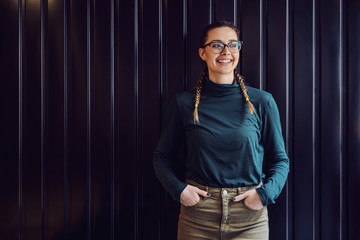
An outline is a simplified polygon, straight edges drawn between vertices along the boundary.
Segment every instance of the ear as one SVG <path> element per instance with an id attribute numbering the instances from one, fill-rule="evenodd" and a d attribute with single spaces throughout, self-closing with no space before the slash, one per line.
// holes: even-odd
<path id="1" fill-rule="evenodd" d="M 199 48 L 199 55 L 201 59 L 205 61 L 205 53 L 204 48 Z"/>

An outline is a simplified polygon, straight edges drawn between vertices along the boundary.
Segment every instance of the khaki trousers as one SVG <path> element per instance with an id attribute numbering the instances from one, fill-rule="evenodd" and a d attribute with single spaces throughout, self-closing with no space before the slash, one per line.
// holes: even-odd
<path id="1" fill-rule="evenodd" d="M 179 217 L 178 228 L 178 240 L 215 240 L 217 239 L 226 240 L 230 239 L 235 240 L 247 240 L 258 239 L 265 240 L 269 239 L 268 217 L 267 206 L 259 210 L 254 210 L 247 207 L 243 201 L 233 203 L 232 198 L 247 191 L 261 186 L 261 184 L 255 186 L 235 188 L 214 188 L 201 185 L 191 180 L 186 180 L 188 184 L 195 186 L 211 194 L 210 198 L 204 198 L 200 196 L 200 200 L 196 205 L 188 207 L 181 205 L 181 209 Z"/>

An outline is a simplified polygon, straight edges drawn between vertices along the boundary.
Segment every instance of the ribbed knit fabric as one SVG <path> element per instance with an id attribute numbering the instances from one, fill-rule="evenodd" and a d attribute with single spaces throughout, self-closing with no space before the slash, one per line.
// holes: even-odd
<path id="1" fill-rule="evenodd" d="M 187 153 L 185 178 L 194 180 L 202 185 L 214 187 L 241 187 L 255 185 L 263 181 L 264 185 L 257 190 L 264 206 L 274 203 L 285 183 L 289 170 L 289 160 L 286 154 L 281 129 L 279 114 L 276 104 L 271 94 L 251 87 L 247 87 L 250 99 L 256 110 L 256 114 L 250 115 L 246 102 L 236 81 L 232 84 L 217 84 L 207 79 L 202 90 L 201 98 L 198 108 L 200 124 L 195 124 L 193 120 L 194 100 L 194 91 L 179 92 L 169 103 L 160 139 L 154 154 L 153 162 L 156 174 L 165 188 L 176 201 L 180 201 L 180 194 L 187 185 L 176 177 L 173 167 L 173 162 L 177 157 L 179 147 L 185 138 Z"/>

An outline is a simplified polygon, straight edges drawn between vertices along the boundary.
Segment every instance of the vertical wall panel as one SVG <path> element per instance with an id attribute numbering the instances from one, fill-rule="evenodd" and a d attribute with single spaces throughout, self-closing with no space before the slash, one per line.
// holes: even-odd
<path id="1" fill-rule="evenodd" d="M 183 91 L 185 87 L 186 71 L 187 63 L 186 65 L 185 58 L 190 54 L 186 51 L 187 43 L 189 42 L 187 30 L 186 17 L 184 20 L 184 13 L 186 16 L 187 10 L 183 8 L 187 6 L 187 0 L 177 1 L 166 0 L 163 9 L 163 45 L 164 53 L 163 66 L 164 74 L 162 79 L 163 85 L 163 89 L 161 97 L 162 107 L 160 113 L 163 121 L 165 111 L 167 110 L 167 106 L 171 98 L 173 98 L 176 93 Z M 176 239 L 177 224 L 179 211 L 179 205 L 173 201 L 172 197 L 161 187 L 162 194 L 161 205 L 162 217 L 160 223 L 160 232 L 163 234 L 160 239 Z M 177 170 L 183 169 L 183 153 L 181 150 Z M 160 127 L 164 126 L 162 120 L 160 123 Z M 179 148 L 183 151 L 183 146 Z"/>
<path id="2" fill-rule="evenodd" d="M 1 196 L 0 239 L 176 239 L 179 206 L 164 190 L 154 174 L 152 163 L 152 155 L 160 133 L 167 104 L 176 93 L 194 86 L 202 70 L 202 62 L 198 55 L 200 33 L 203 26 L 216 20 L 235 21 L 241 32 L 240 37 L 244 42 L 239 69 L 249 85 L 267 90 L 272 93 L 278 105 L 291 166 L 288 184 L 274 205 L 270 206 L 270 239 L 356 239 L 358 232 L 357 207 L 360 197 L 357 190 L 360 185 L 359 147 L 360 141 L 360 117 L 359 56 L 358 52 L 360 9 L 358 1 L 352 0 L 310 1 L 290 0 L 272 1 L 234 0 L 222 2 L 218 0 L 159 0 L 143 1 L 98 0 L 56 1 L 17 0 L 0 2 L 0 122 Z M 182 145 L 176 168 L 180 178 L 184 165 L 185 152 Z"/>
<path id="3" fill-rule="evenodd" d="M 260 84 L 260 71 L 259 64 L 261 59 L 260 58 L 260 7 L 261 1 L 245 0 L 241 0 L 242 14 L 238 16 L 241 17 L 240 21 L 242 41 L 244 42 L 241 52 L 242 60 L 241 65 L 242 63 L 242 72 L 241 72 L 245 79 L 245 82 L 250 86 L 254 87 L 259 88 Z"/>
<path id="4" fill-rule="evenodd" d="M 67 131 L 68 137 L 67 147 L 68 151 L 68 177 L 67 181 L 68 199 L 66 199 L 68 206 L 68 217 L 66 221 L 69 227 L 68 234 L 73 238 L 86 238 L 86 223 L 87 215 L 86 213 L 87 205 L 87 121 L 86 116 L 87 102 L 87 97 L 86 93 L 87 87 L 87 66 L 86 11 L 86 0 L 79 1 L 69 1 L 68 24 L 68 42 L 67 65 L 68 71 L 67 80 L 68 82 L 66 91 L 68 104 L 67 107 L 68 127 Z"/>
<path id="5" fill-rule="evenodd" d="M 325 239 L 329 240 L 336 239 L 340 239 L 340 169 L 340 151 L 341 143 L 340 133 L 341 129 L 340 120 L 340 93 L 341 89 L 339 76 L 340 66 L 340 46 L 339 41 L 340 31 L 339 16 L 340 12 L 339 1 L 321 1 L 321 94 L 321 144 L 320 148 L 321 154 L 321 207 L 321 239 Z M 323 8 L 326 3 L 327 7 Z"/>
<path id="6" fill-rule="evenodd" d="M 347 155 L 347 170 L 348 186 L 347 191 L 343 193 L 348 197 L 348 209 L 343 209 L 346 211 L 348 219 L 348 227 L 343 230 L 348 233 L 348 239 L 356 239 L 359 235 L 360 220 L 357 215 L 360 211 L 359 203 L 360 199 L 360 192 L 357 190 L 360 189 L 360 138 L 360 58 L 360 54 L 358 50 L 356 50 L 360 41 L 360 30 L 359 26 L 360 18 L 360 1 L 352 0 L 347 2 L 345 14 L 348 18 L 346 32 L 348 41 L 347 54 L 348 67 L 344 69 L 348 71 L 347 88 L 345 92 L 347 101 L 347 111 L 348 115 L 347 124 L 348 128 L 346 133 L 348 145 L 346 149 Z"/>
<path id="7" fill-rule="evenodd" d="M 268 46 L 266 54 L 267 61 L 266 69 L 264 73 L 267 77 L 266 88 L 263 90 L 269 91 L 274 97 L 277 103 L 280 113 L 281 122 L 283 127 L 283 134 L 285 137 L 286 103 L 286 34 L 286 2 L 287 1 L 283 0 L 276 5 L 269 4 L 267 10 L 267 46 Z"/>
<path id="8" fill-rule="evenodd" d="M 116 79 L 118 96 L 118 125 L 119 145 L 117 146 L 119 150 L 119 159 L 118 157 L 119 166 L 117 170 L 119 171 L 119 203 L 118 201 L 119 210 L 117 218 L 119 222 L 116 232 L 124 239 L 136 239 L 138 229 L 137 202 L 138 189 L 136 183 L 137 183 L 136 156 L 136 117 L 137 112 L 135 99 L 137 96 L 137 59 L 138 55 L 137 48 L 138 44 L 137 39 L 138 30 L 137 25 L 137 15 L 134 13 L 138 13 L 138 1 L 126 0 L 128 1 L 117 1 L 116 7 L 118 11 L 118 16 L 117 21 L 118 27 L 117 31 L 118 39 L 117 43 L 118 49 L 116 53 L 118 60 L 118 64 L 114 67 L 118 69 L 118 75 Z"/>
<path id="9" fill-rule="evenodd" d="M 170 98 L 178 92 L 184 90 L 184 80 L 185 76 L 184 69 L 185 65 L 186 43 L 185 41 L 188 36 L 183 34 L 183 16 L 184 12 L 183 5 L 183 1 L 176 1 L 166 0 L 166 17 L 164 21 L 163 28 L 164 45 L 165 49 L 164 51 L 165 59 L 163 59 L 163 67 L 165 68 L 164 85 L 163 97 L 165 97 L 164 101 L 168 102 Z"/>
<path id="10" fill-rule="evenodd" d="M 44 14 L 44 19 L 47 23 L 44 27 L 46 44 L 44 48 L 46 52 L 44 61 L 46 63 L 44 67 L 45 78 L 44 87 L 45 87 L 44 100 L 44 139 L 45 146 L 43 163 L 44 173 L 44 221 L 45 239 L 63 238 L 64 234 L 64 163 L 63 165 L 64 157 L 64 123 L 63 98 L 64 94 L 63 89 L 64 74 L 63 59 L 64 54 L 63 9 L 64 5 L 60 2 L 50 1 L 47 6 L 47 10 Z"/>
<path id="11" fill-rule="evenodd" d="M 47 89 L 47 67 L 48 65 L 46 61 L 45 61 L 47 53 L 46 49 L 48 45 L 47 28 L 47 22 L 45 19 L 48 13 L 48 5 L 47 1 L 41 0 L 40 3 L 40 65 L 40 149 L 41 173 L 40 172 L 41 183 L 41 239 L 45 239 L 45 183 L 45 149 L 47 148 L 47 144 L 45 141 L 45 135 L 47 134 L 46 123 L 46 114 L 45 109 L 47 106 L 47 101 L 46 97 Z"/>
<path id="12" fill-rule="evenodd" d="M 0 31 L 1 35 L 0 40 L 0 137 L 0 161 L 1 165 L 0 170 L 0 210 L 2 213 L 0 216 L 0 237 L 6 239 L 16 239 L 18 235 L 18 229 L 19 223 L 18 187 L 19 183 L 18 178 L 18 135 L 18 120 L 19 112 L 18 101 L 19 97 L 18 93 L 19 81 L 19 50 L 18 45 L 19 16 L 18 11 L 19 6 L 17 1 L 0 1 Z"/>
<path id="13" fill-rule="evenodd" d="M 187 89 L 191 89 L 196 83 L 198 79 L 202 73 L 204 64 L 202 62 L 201 58 L 199 57 L 198 50 L 200 46 L 200 40 L 201 30 L 206 24 L 210 23 L 210 17 L 211 5 L 212 1 L 208 0 L 189 0 L 189 4 L 188 21 L 190 27 L 188 29 L 188 35 L 190 39 L 190 44 L 189 49 L 190 59 L 187 59 L 189 62 L 190 69 L 186 70 L 190 72 L 190 74 L 187 85 Z"/>
<path id="14" fill-rule="evenodd" d="M 115 2 L 111 0 L 110 5 L 110 53 L 109 51 L 110 59 L 110 137 L 110 170 L 109 168 L 110 174 L 110 217 L 110 239 L 114 240 L 115 234 L 115 172 L 115 140 L 115 45 Z"/>
<path id="15" fill-rule="evenodd" d="M 223 20 L 227 21 L 235 23 L 234 22 L 234 11 L 231 11 L 231 9 L 233 9 L 235 5 L 236 0 L 227 1 L 213 0 L 215 3 L 213 7 L 215 8 L 215 15 L 215 19 L 213 20 L 219 21 Z"/>
<path id="16" fill-rule="evenodd" d="M 270 92 L 273 96 L 278 106 L 284 139 L 286 141 L 286 133 L 289 129 L 286 129 L 286 100 L 287 86 L 286 71 L 287 73 L 286 64 L 286 29 L 286 0 L 278 1 L 278 5 L 268 3 L 266 10 L 267 14 L 267 30 L 266 28 L 267 36 L 266 59 L 266 65 L 263 74 L 266 75 L 266 79 L 265 90 Z M 286 190 L 285 186 L 282 192 L 276 201 L 276 204 L 269 207 L 270 224 L 270 237 L 273 239 L 286 239 Z"/>
<path id="17" fill-rule="evenodd" d="M 141 186 L 142 182 L 141 155 L 142 148 L 141 143 L 141 138 L 140 133 L 142 129 L 140 124 L 141 120 L 141 111 L 140 107 L 141 102 L 140 98 L 141 94 L 142 64 L 141 62 L 142 58 L 143 44 L 142 46 L 143 33 L 142 29 L 143 25 L 144 5 L 143 0 L 139 0 L 135 2 L 134 15 L 134 22 L 135 20 L 134 29 L 135 34 L 134 37 L 134 55 L 135 59 L 134 64 L 134 106 L 135 114 L 134 118 L 135 124 L 135 166 L 135 186 L 137 190 L 135 194 L 135 206 L 134 210 L 135 216 L 135 239 L 139 239 L 142 232 L 141 223 L 142 225 L 141 216 L 143 213 L 141 205 L 142 195 L 142 190 Z"/>
<path id="18" fill-rule="evenodd" d="M 111 10 L 110 1 L 93 1 L 93 10 L 90 16 L 93 22 L 93 26 L 91 26 L 91 46 L 92 51 L 90 57 L 93 64 L 91 73 L 91 100 L 90 104 L 91 108 L 91 164 L 91 215 L 93 228 L 91 238 L 96 239 L 102 238 L 106 239 L 110 239 L 111 233 L 111 170 L 112 165 L 111 154 L 111 146 L 112 142 L 111 137 L 111 84 L 110 71 L 111 62 L 110 53 L 113 49 L 110 48 L 111 40 L 110 28 L 111 24 L 110 13 Z"/>
<path id="19" fill-rule="evenodd" d="M 339 66 L 339 74 L 340 96 L 340 163 L 340 208 L 340 239 L 346 239 L 348 234 L 346 228 L 348 227 L 348 223 L 347 219 L 348 217 L 347 208 L 348 202 L 346 193 L 348 185 L 347 172 L 348 159 L 347 158 L 348 155 L 346 149 L 348 145 L 347 136 L 347 128 L 348 130 L 347 121 L 348 117 L 347 100 L 346 94 L 347 84 L 347 78 L 348 74 L 346 70 L 348 64 L 347 57 L 348 59 L 347 46 L 347 40 L 346 25 L 347 23 L 346 12 L 347 5 L 344 0 L 340 0 L 339 5 L 339 27 L 340 25 L 339 33 L 339 49 L 340 53 Z"/>
<path id="20" fill-rule="evenodd" d="M 23 235 L 23 191 L 23 181 L 22 177 L 23 169 L 23 157 L 24 153 L 23 142 L 23 103 L 24 73 L 23 75 L 24 69 L 24 60 L 23 56 L 24 42 L 24 19 L 23 15 L 24 11 L 24 7 L 22 2 L 23 1 L 19 0 L 18 5 L 18 19 L 19 23 L 18 28 L 18 46 L 19 46 L 18 50 L 19 54 L 18 65 L 18 121 L 18 179 L 18 207 L 19 205 L 18 212 L 18 237 L 21 239 Z"/>
<path id="21" fill-rule="evenodd" d="M 40 16 L 40 1 L 27 1 L 24 6 L 24 49 L 23 54 L 24 62 L 23 71 L 24 75 L 23 80 L 23 124 L 23 154 L 22 177 L 23 189 L 22 193 L 23 197 L 22 228 L 22 237 L 29 238 L 41 239 L 42 234 L 41 181 L 41 90 L 41 63 L 40 61 L 41 51 Z"/>
<path id="22" fill-rule="evenodd" d="M 291 0 L 286 0 L 286 66 L 286 88 L 285 97 L 286 101 L 285 118 L 285 130 L 284 137 L 286 150 L 289 158 L 293 160 L 294 136 L 294 102 L 294 37 L 294 2 Z M 290 222 L 291 219 L 293 219 L 293 211 L 294 207 L 293 202 L 294 201 L 293 194 L 293 175 L 289 173 L 287 181 L 284 187 L 284 191 L 285 213 L 285 228 L 286 230 L 285 239 L 289 239 L 289 237 L 293 235 L 293 226 Z M 293 169 L 293 161 L 290 161 L 289 169 Z"/>
<path id="23" fill-rule="evenodd" d="M 112 67 L 113 65 L 113 100 L 113 131 L 112 135 L 113 139 L 113 154 L 112 158 L 113 162 L 113 190 L 113 209 L 112 213 L 113 229 L 112 233 L 113 235 L 113 239 L 119 239 L 121 235 L 119 231 L 120 221 L 119 223 L 120 218 L 119 214 L 120 208 L 119 204 L 120 198 L 119 192 L 120 184 L 120 174 L 119 167 L 121 166 L 118 160 L 122 155 L 119 151 L 119 144 L 121 140 L 119 134 L 120 125 L 119 124 L 119 74 L 119 70 L 118 66 L 119 62 L 119 44 L 118 46 L 119 38 L 119 6 L 118 1 L 114 1 L 112 4 L 113 17 L 112 21 L 113 29 L 112 28 L 113 40 L 113 47 L 114 49 L 112 54 L 113 60 Z"/>
<path id="24" fill-rule="evenodd" d="M 313 4 L 312 8 L 313 13 L 312 22 L 313 23 L 312 30 L 312 65 L 312 94 L 313 92 L 312 101 L 312 120 L 313 118 L 312 127 L 312 159 L 313 163 L 312 170 L 313 187 L 312 191 L 313 197 L 313 201 L 312 208 L 314 209 L 313 218 L 313 239 L 320 239 L 321 231 L 321 190 L 321 161 L 319 161 L 321 154 L 321 150 L 320 146 L 321 142 L 321 94 L 320 95 L 321 89 L 320 90 L 321 82 L 321 71 L 320 67 L 321 63 L 321 35 L 320 31 L 321 27 L 321 6 L 319 1 L 313 0 Z"/>
<path id="25" fill-rule="evenodd" d="M 87 149 L 86 147 L 87 155 L 86 170 L 87 206 L 86 213 L 87 217 L 86 222 L 87 220 L 87 232 L 86 236 L 88 240 L 92 239 L 94 231 L 94 202 L 92 169 L 92 164 L 93 160 L 92 149 L 94 140 L 93 136 L 94 122 L 94 110 L 95 104 L 93 104 L 94 100 L 94 94 L 95 90 L 94 85 L 94 70 L 95 72 L 94 65 L 95 60 L 94 55 L 94 14 L 95 2 L 91 0 L 87 0 L 86 7 L 86 65 L 86 125 Z"/>
<path id="26" fill-rule="evenodd" d="M 69 238 L 69 223 L 68 219 L 69 213 L 68 195 L 69 175 L 69 149 L 68 145 L 69 139 L 69 133 L 68 128 L 69 124 L 68 111 L 68 102 L 69 98 L 68 91 L 68 83 L 69 85 L 68 78 L 68 51 L 69 29 L 68 31 L 69 25 L 69 0 L 64 0 L 63 9 L 63 39 L 64 45 L 63 50 L 64 48 L 63 57 L 63 71 L 64 69 L 63 78 L 63 117 L 64 115 L 63 122 L 63 132 L 64 130 L 63 139 L 63 150 L 64 150 L 63 154 L 64 160 L 63 164 L 64 172 L 63 178 L 64 182 L 64 190 L 63 188 L 64 196 L 64 213 L 63 211 L 64 217 L 64 239 Z"/>
<path id="27" fill-rule="evenodd" d="M 310 169 L 313 169 L 312 153 L 313 155 L 312 140 L 312 103 L 313 99 L 312 90 L 312 27 L 312 1 L 294 1 L 294 93 L 294 138 L 293 158 L 291 159 L 293 163 L 292 174 L 293 172 L 293 187 L 298 191 L 294 191 L 293 204 L 295 206 L 304 205 L 309 207 L 306 212 L 302 208 L 296 207 L 292 210 L 294 211 L 293 239 L 312 239 L 313 233 L 313 214 L 315 210 L 312 208 L 313 202 L 313 180 Z M 302 193 L 307 192 L 307 194 Z"/>
<path id="28" fill-rule="evenodd" d="M 260 1 L 259 6 L 259 18 L 260 16 L 259 22 L 260 26 L 259 29 L 259 60 L 259 89 L 263 90 L 267 89 L 267 51 L 268 47 L 267 43 L 268 39 L 268 4 L 267 6 L 268 1 L 266 0 L 258 0 Z"/>
<path id="29" fill-rule="evenodd" d="M 148 171 L 154 168 L 151 159 L 159 137 L 159 125 L 160 117 L 159 113 L 161 88 L 162 83 L 161 74 L 162 69 L 161 62 L 162 59 L 161 52 L 163 41 L 161 29 L 162 27 L 162 14 L 163 4 L 161 0 L 147 0 L 143 2 L 142 29 L 142 34 L 140 40 L 142 44 L 141 54 L 139 59 L 141 74 L 139 81 L 139 126 L 142 126 L 139 130 L 139 144 L 140 142 L 139 157 L 141 160 L 141 165 L 139 169 L 141 174 L 141 180 L 139 183 L 139 188 L 142 194 L 140 200 L 140 206 L 141 210 L 140 215 L 140 239 L 144 239 L 149 235 L 155 239 L 159 239 L 159 233 L 158 224 L 160 211 L 159 206 L 160 186 L 157 185 L 157 181 L 154 171 Z"/>

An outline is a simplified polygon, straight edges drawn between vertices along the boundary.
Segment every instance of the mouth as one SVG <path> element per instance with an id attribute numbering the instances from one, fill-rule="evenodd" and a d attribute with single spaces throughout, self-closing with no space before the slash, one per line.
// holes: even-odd
<path id="1" fill-rule="evenodd" d="M 219 59 L 215 61 L 218 63 L 223 64 L 227 64 L 233 62 L 233 60 L 231 59 Z"/>

